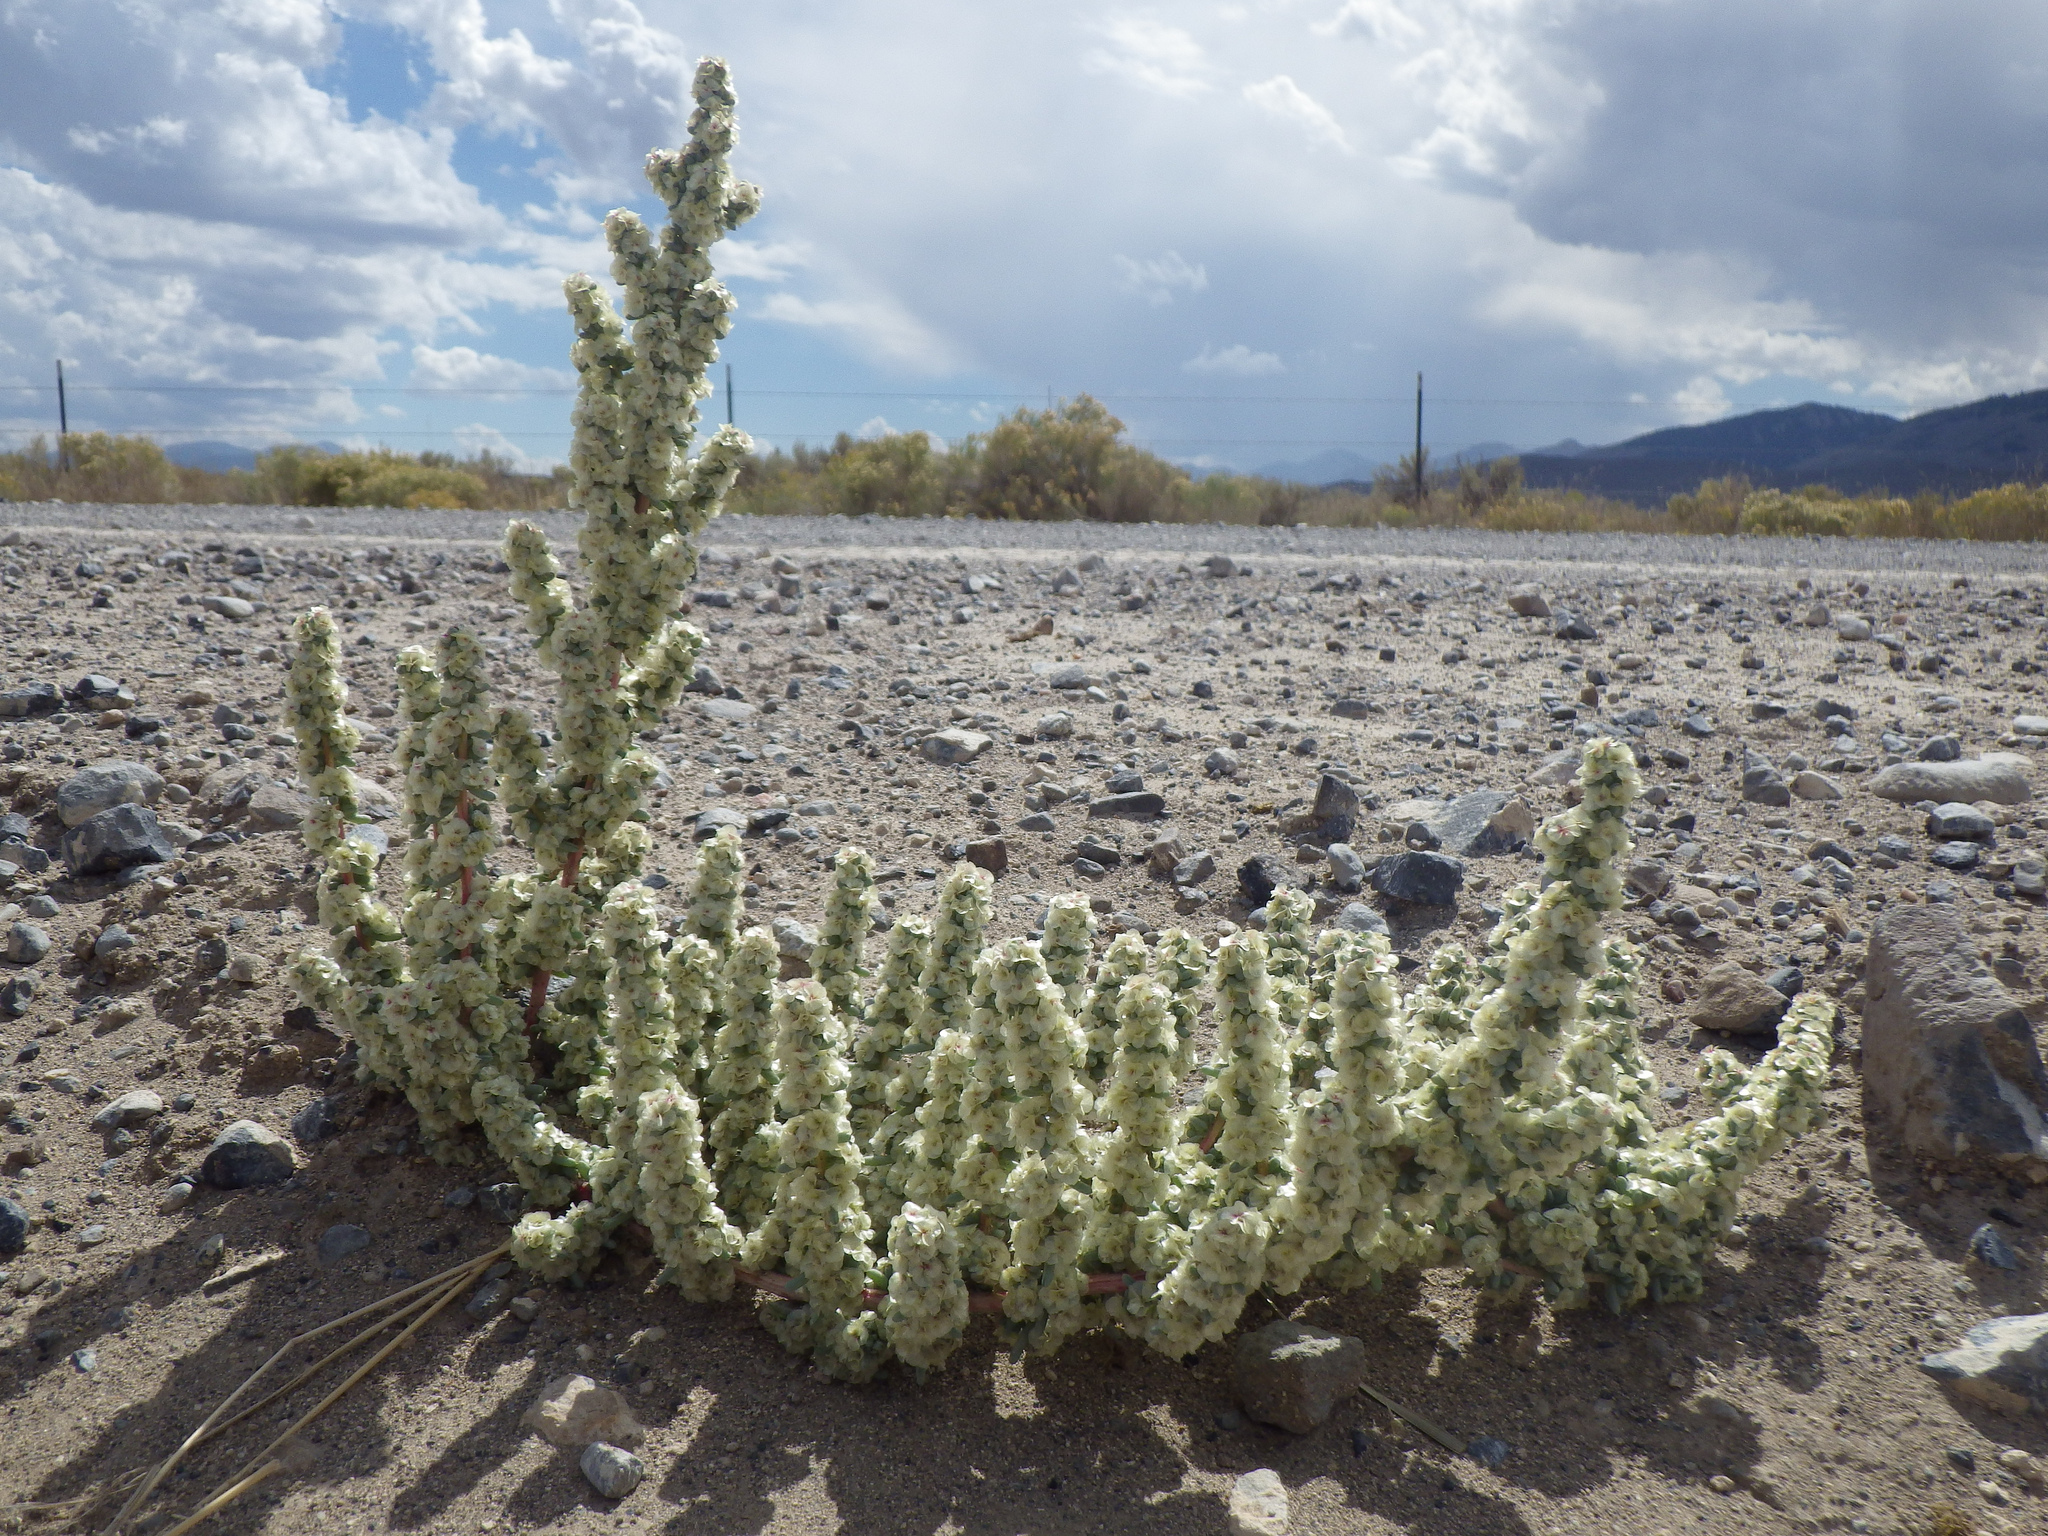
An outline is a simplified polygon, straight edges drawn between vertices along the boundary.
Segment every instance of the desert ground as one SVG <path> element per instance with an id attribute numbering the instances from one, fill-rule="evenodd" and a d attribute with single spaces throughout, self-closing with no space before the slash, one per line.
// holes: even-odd
<path id="1" fill-rule="evenodd" d="M 2048 1419 L 1979 1406 L 1919 1368 L 1988 1317 L 2042 1312 L 2048 1188 L 2018 1170 L 1922 1165 L 1866 1106 L 1860 1039 L 1866 945 L 1881 910 L 1945 904 L 2040 1035 L 2047 972 L 2037 874 L 2048 814 L 2004 805 L 1974 858 L 1936 865 L 1925 811 L 1869 792 L 1880 766 L 1953 736 L 1961 754 L 2043 751 L 2014 721 L 2048 709 L 2048 551 L 2015 546 L 725 519 L 714 525 L 692 601 L 710 673 L 650 743 L 666 764 L 652 870 L 686 891 L 700 816 L 724 808 L 749 825 L 749 913 L 800 941 L 821 915 L 823 856 L 851 841 L 874 852 L 891 912 L 924 910 L 956 844 L 1001 841 L 997 934 L 1033 929 L 1049 893 L 1085 891 L 1109 932 L 1183 924 L 1211 937 L 1254 916 L 1238 871 L 1261 855 L 1310 885 L 1331 922 L 1384 920 L 1404 957 L 1483 939 L 1502 893 L 1535 872 L 1526 852 L 1470 855 L 1455 905 L 1418 906 L 1352 890 L 1301 824 L 1326 773 L 1355 786 L 1361 863 L 1404 851 L 1436 802 L 1494 789 L 1543 818 L 1564 806 L 1558 757 L 1594 734 L 1629 740 L 1654 791 L 1637 820 L 1638 892 L 1614 925 L 1643 949 L 1643 1029 L 1670 1123 L 1701 1114 L 1694 1064 L 1714 1044 L 1754 1061 L 1771 1036 L 1712 1031 L 1711 972 L 1799 973 L 1841 1004 L 1826 1121 L 1754 1179 L 1700 1302 L 1610 1314 L 1483 1300 L 1442 1269 L 1369 1293 L 1254 1299 L 1243 1328 L 1290 1316 L 1366 1341 L 1373 1387 L 1452 1434 L 1505 1442 L 1505 1459 L 1455 1455 L 1360 1394 L 1305 1436 L 1251 1422 L 1233 1400 L 1229 1343 L 1176 1363 L 1098 1336 L 1016 1363 L 985 1326 L 940 1374 L 844 1387 L 782 1352 L 743 1305 L 691 1306 L 627 1251 L 580 1291 L 519 1283 L 520 1304 L 477 1318 L 453 1308 L 316 1426 L 310 1461 L 208 1524 L 232 1532 L 1223 1533 L 1234 1480 L 1268 1467 L 1286 1484 L 1295 1533 L 2020 1532 L 2048 1528 Z M 0 1264 L 0 1495 L 23 1530 L 58 1524 L 20 1506 L 75 1498 L 162 1455 L 286 1338 L 503 1241 L 502 1169 L 426 1159 L 404 1102 L 354 1083 L 341 1041 L 284 984 L 288 956 L 319 940 L 282 699 L 290 620 L 318 603 L 342 619 L 365 778 L 390 790 L 395 653 L 456 623 L 481 634 L 502 696 L 548 705 L 496 548 L 502 518 L 467 514 L 0 505 L 0 695 L 51 685 L 59 704 L 0 721 L 0 936 L 35 929 L 0 961 L 0 1188 L 31 1228 Z M 172 858 L 119 877 L 67 873 L 59 786 L 107 759 L 148 768 Z M 645 1481 L 614 1503 L 520 1420 L 545 1383 L 573 1371 L 618 1387 L 647 1428 Z M 221 1128 L 250 1119 L 283 1136 L 296 1169 L 284 1183 L 224 1192 L 192 1177 Z M 282 1405 L 195 1457 L 142 1528 L 164 1531 L 289 1414 Z M 1151 821 L 1089 816 L 1121 770 L 1164 798 Z M 1805 789 L 1780 806 L 1744 798 L 1746 752 Z M 968 763 L 932 762 L 922 742 L 949 727 L 989 739 Z M 157 1094 L 162 1111 L 101 1131 L 93 1117 L 132 1090 Z M 2017 1267 L 1969 1251 L 1989 1225 Z"/>

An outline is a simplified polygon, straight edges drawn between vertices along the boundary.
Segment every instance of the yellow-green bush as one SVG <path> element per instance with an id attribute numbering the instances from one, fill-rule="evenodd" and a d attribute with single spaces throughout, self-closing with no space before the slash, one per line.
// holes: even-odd
<path id="1" fill-rule="evenodd" d="M 1739 531 L 1745 534 L 1846 536 L 1855 530 L 1855 509 L 1853 504 L 1833 501 L 1818 501 L 1774 490 L 1754 492 L 1744 502 L 1738 524 Z"/>
<path id="2" fill-rule="evenodd" d="M 896 517 L 936 516 L 945 513 L 951 476 L 944 452 L 936 450 L 926 433 L 893 434 L 869 441 L 847 441 L 823 463 L 817 504 L 824 512 L 848 515 L 873 514 Z"/>
<path id="3" fill-rule="evenodd" d="M 2016 484 L 1976 492 L 1939 510 L 1934 519 L 1942 531 L 1936 536 L 1965 539 L 2000 541 L 2033 541 L 2048 537 L 2048 486 Z"/>
<path id="4" fill-rule="evenodd" d="M 279 500 L 310 506 L 384 506 L 418 508 L 483 508 L 491 502 L 482 478 L 454 467 L 450 462 L 432 462 L 432 455 L 408 456 L 381 449 L 365 453 L 328 454 L 299 448 L 282 448 L 261 455 L 257 474 L 289 492 Z"/>

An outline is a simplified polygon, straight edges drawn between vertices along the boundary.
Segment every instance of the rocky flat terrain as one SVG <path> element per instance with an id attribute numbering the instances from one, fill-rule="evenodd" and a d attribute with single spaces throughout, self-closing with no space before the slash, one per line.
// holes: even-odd
<path id="1" fill-rule="evenodd" d="M 922 912 L 953 858 L 995 870 L 999 935 L 1035 930 L 1049 894 L 1083 890 L 1110 934 L 1254 925 L 1276 885 L 1309 889 L 1330 924 L 1385 928 L 1408 964 L 1485 937 L 1504 892 L 1535 873 L 1527 835 L 1564 804 L 1577 746 L 1598 734 L 1628 740 L 1648 779 L 1618 930 L 1643 950 L 1642 1021 L 1670 1124 L 1704 1113 L 1694 1069 L 1710 1045 L 1754 1061 L 1791 994 L 1818 989 L 1841 1003 L 1828 1119 L 1753 1181 L 1701 1302 L 1611 1316 L 1482 1301 L 1440 1270 L 1370 1293 L 1253 1303 L 1244 1333 L 1281 1318 L 1362 1341 L 1363 1380 L 1465 1449 L 1459 1453 L 1349 1389 L 1301 1433 L 1262 1421 L 1235 1342 L 1175 1364 L 1098 1339 L 1017 1364 L 981 1333 L 936 1377 L 841 1388 L 784 1354 L 740 1306 L 693 1308 L 626 1254 L 582 1291 L 507 1285 L 443 1320 L 320 1424 L 305 1466 L 219 1518 L 223 1530 L 1074 1532 L 2034 1531 L 2048 1518 L 2048 1301 L 2043 1298 L 2048 1088 L 2040 1063 L 2048 815 L 2035 811 L 2048 709 L 2048 576 L 2035 549 L 1264 530 L 821 523 L 715 524 L 691 612 L 710 637 L 697 683 L 648 744 L 665 762 L 649 881 L 680 898 L 700 833 L 729 822 L 747 835 L 750 911 L 801 970 L 838 846 L 871 848 L 891 912 Z M 501 697 L 549 708 L 487 519 L 476 515 L 0 507 L 0 851 L 0 1388 L 10 1440 L 0 1498 L 61 1501 L 162 1454 L 287 1337 L 498 1243 L 519 1206 L 500 1169 L 425 1160 L 404 1104 L 353 1084 L 344 1043 L 288 992 L 281 967 L 317 934 L 282 692 L 292 616 L 318 602 L 342 620 L 375 831 L 395 837 L 394 655 L 456 623 L 481 634 Z M 576 1373 L 610 1387 L 640 1423 L 638 1485 L 522 1422 L 552 1382 Z M 255 1445 L 210 1450 L 173 1489 L 183 1510 Z"/>

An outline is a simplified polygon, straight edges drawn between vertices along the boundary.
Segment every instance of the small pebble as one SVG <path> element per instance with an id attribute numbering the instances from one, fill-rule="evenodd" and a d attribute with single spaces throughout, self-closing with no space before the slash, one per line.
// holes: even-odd
<path id="1" fill-rule="evenodd" d="M 579 1458 L 579 1466 L 586 1479 L 601 1496 L 614 1500 L 624 1499 L 635 1490 L 644 1476 L 645 1468 L 640 1459 L 631 1452 L 599 1441 L 587 1445 Z"/>

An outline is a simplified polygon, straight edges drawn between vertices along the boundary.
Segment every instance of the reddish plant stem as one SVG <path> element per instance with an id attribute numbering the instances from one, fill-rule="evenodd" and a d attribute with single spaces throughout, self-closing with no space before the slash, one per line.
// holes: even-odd
<path id="1" fill-rule="evenodd" d="M 1224 1122 L 1224 1118 L 1220 1109 L 1213 1123 L 1199 1143 L 1199 1150 L 1206 1155 L 1213 1147 L 1220 1135 Z"/>

